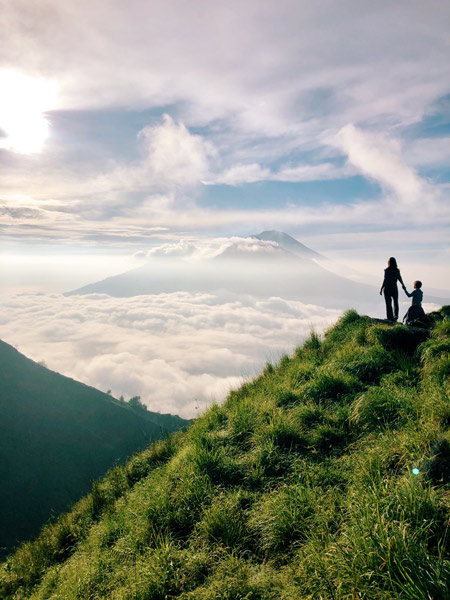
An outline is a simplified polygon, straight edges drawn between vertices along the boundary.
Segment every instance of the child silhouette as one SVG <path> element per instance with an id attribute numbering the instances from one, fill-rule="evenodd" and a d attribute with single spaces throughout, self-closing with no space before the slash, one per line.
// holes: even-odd
<path id="1" fill-rule="evenodd" d="M 422 285 L 422 282 L 418 280 L 414 282 L 414 288 L 413 292 L 410 293 L 407 291 L 405 286 L 403 286 L 403 288 L 407 296 L 412 298 L 412 305 L 422 308 L 423 293 L 421 289 Z"/>
<path id="2" fill-rule="evenodd" d="M 426 315 L 422 307 L 423 293 L 421 289 L 422 285 L 422 282 L 418 280 L 414 282 L 414 290 L 410 293 L 407 291 L 405 286 L 403 286 L 404 291 L 407 296 L 412 298 L 412 303 L 407 312 L 403 320 L 408 324 L 410 324 L 417 319 L 420 319 Z"/>

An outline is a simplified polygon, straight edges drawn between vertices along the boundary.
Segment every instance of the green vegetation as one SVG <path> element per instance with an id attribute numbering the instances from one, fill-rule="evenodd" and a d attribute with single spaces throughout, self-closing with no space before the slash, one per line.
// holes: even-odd
<path id="1" fill-rule="evenodd" d="M 433 315 L 434 324 L 430 330 L 384 325 L 349 310 L 322 338 L 314 334 L 292 357 L 284 356 L 277 365 L 267 365 L 260 377 L 231 392 L 223 407 L 215 405 L 185 431 L 153 445 L 122 467 L 114 468 L 66 515 L 44 529 L 36 541 L 25 544 L 2 565 L 2 598 L 63 600 L 104 598 L 138 600 L 294 600 L 309 599 L 444 600 L 450 598 L 450 383 L 450 324 L 447 307 Z"/>
<path id="2" fill-rule="evenodd" d="M 146 447 L 150 441 L 162 438 L 186 425 L 187 421 L 175 416 L 148 412 L 136 396 L 127 404 L 97 390 L 56 373 L 28 359 L 6 343 L 0 342 L 0 556 L 5 556 L 5 550 L 11 551 L 18 541 L 23 541 L 38 533 L 42 526 L 51 517 L 64 511 L 89 491 L 92 481 L 103 475 L 115 464 L 122 463 L 136 452 Z"/>

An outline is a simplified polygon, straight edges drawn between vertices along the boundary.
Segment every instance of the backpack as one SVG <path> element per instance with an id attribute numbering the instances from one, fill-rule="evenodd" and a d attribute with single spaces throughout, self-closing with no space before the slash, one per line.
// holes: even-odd
<path id="1" fill-rule="evenodd" d="M 414 323 L 414 321 L 423 319 L 426 315 L 422 307 L 417 305 L 411 305 L 408 309 L 403 319 L 403 321 L 406 325 L 410 325 Z"/>

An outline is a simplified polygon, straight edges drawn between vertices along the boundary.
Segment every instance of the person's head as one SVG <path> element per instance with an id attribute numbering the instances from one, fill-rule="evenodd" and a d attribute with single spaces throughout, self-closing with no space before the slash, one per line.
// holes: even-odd
<path id="1" fill-rule="evenodd" d="M 397 268 L 397 262 L 395 258 L 394 257 L 390 257 L 388 261 L 388 266 L 393 268 Z"/>
<path id="2" fill-rule="evenodd" d="M 422 286 L 422 282 L 418 280 L 414 282 L 414 289 L 420 289 Z"/>

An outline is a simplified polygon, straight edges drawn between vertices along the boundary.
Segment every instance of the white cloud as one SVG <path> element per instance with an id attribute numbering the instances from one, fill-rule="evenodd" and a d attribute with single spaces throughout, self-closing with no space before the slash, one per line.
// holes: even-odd
<path id="1" fill-rule="evenodd" d="M 435 185 L 423 178 L 406 162 L 400 142 L 395 138 L 348 125 L 327 139 L 329 145 L 348 155 L 347 165 L 339 168 L 327 162 L 318 165 L 282 166 L 277 170 L 270 171 L 256 163 L 243 166 L 236 166 L 217 175 L 213 175 L 215 148 L 202 136 L 190 133 L 184 125 L 167 116 L 159 124 L 146 128 L 141 135 L 142 154 L 139 160 L 129 164 L 114 164 L 101 175 L 86 176 L 80 180 L 77 174 L 65 174 L 63 182 L 42 180 L 43 175 L 33 176 L 33 164 L 29 165 L 26 182 L 17 178 L 6 179 L 0 210 L 7 234 L 23 238 L 38 237 L 89 243 L 95 239 L 126 244 L 141 243 L 153 233 L 163 229 L 188 232 L 242 230 L 242 223 L 253 223 L 253 232 L 262 229 L 291 229 L 295 224 L 360 226 L 369 223 L 373 226 L 391 228 L 393 219 L 405 226 L 449 223 L 450 210 L 444 186 Z M 384 190 L 384 198 L 356 201 L 352 204 L 334 204 L 333 200 L 314 206 L 301 206 L 284 202 L 272 208 L 226 210 L 197 205 L 192 190 L 202 179 L 211 183 L 220 181 L 235 185 L 258 180 L 283 181 L 303 181 L 347 176 L 359 172 L 380 184 Z M 132 192 L 139 196 L 131 201 L 123 200 Z"/>
<path id="2" fill-rule="evenodd" d="M 347 167 L 338 167 L 333 164 L 328 162 L 314 165 L 301 165 L 282 168 L 279 172 L 273 174 L 273 181 L 291 182 L 314 181 L 344 178 L 354 174 L 354 170 Z"/>
<path id="3" fill-rule="evenodd" d="M 196 0 L 188 5 L 180 0 L 146 3 L 133 0 L 125 5 L 118 1 L 97 0 L 94 6 L 86 0 L 70 4 L 49 0 L 31 4 L 25 0 L 18 0 L 3 7 L 2 30 L 5 37 L 2 52 L 2 60 L 26 71 L 37 71 L 60 80 L 64 108 L 149 107 L 179 104 L 179 109 L 190 125 L 226 119 L 233 129 L 267 135 L 307 132 L 309 141 L 325 128 L 338 128 L 349 122 L 377 118 L 404 123 L 419 119 L 430 102 L 448 92 L 448 5 L 435 1 L 430 10 L 425 11 L 420 1 L 381 2 L 359 10 L 356 2 L 347 0 L 328 4 L 326 20 L 320 5 L 303 1 L 248 0 L 244 3 L 235 0 L 225 3 Z"/>
<path id="4" fill-rule="evenodd" d="M 407 205 L 416 205 L 423 201 L 424 196 L 430 198 L 433 194 L 431 187 L 417 175 L 415 171 L 404 162 L 401 155 L 401 147 L 398 141 L 372 132 L 363 131 L 350 123 L 340 130 L 336 137 L 336 143 L 348 156 L 348 161 L 366 176 L 376 181 L 390 191 L 394 192 L 398 200 Z"/>
<path id="5" fill-rule="evenodd" d="M 175 122 L 173 118 L 165 113 L 160 123 L 143 128 L 137 135 L 140 145 L 141 155 L 139 160 L 127 164 L 120 163 L 114 164 L 102 173 L 78 183 L 78 195 L 84 189 L 90 195 L 106 194 L 107 200 L 132 192 L 145 191 L 147 195 L 147 205 L 153 205 L 158 211 L 163 211 L 173 206 L 177 198 L 176 193 L 177 188 L 182 188 L 184 195 L 190 187 L 198 185 L 202 178 L 206 176 L 209 170 L 209 159 L 216 153 L 213 144 L 201 136 L 190 133 L 182 122 Z M 103 208 L 107 211 L 108 207 L 107 203 L 103 203 Z M 123 213 L 127 209 L 123 205 Z M 76 181 L 71 184 L 77 186 Z M 185 201 L 187 196 L 183 195 Z"/>
<path id="6" fill-rule="evenodd" d="M 443 188 L 419 176 L 415 169 L 406 162 L 400 142 L 396 139 L 385 135 L 364 130 L 356 127 L 351 123 L 342 128 L 331 142 L 340 148 L 348 157 L 348 162 L 365 176 L 377 182 L 384 189 L 384 196 L 378 204 L 378 213 L 384 217 L 387 224 L 390 219 L 397 223 L 400 219 L 404 223 L 425 225 L 429 223 L 448 223 L 450 216 L 448 197 Z M 359 206 L 364 211 L 364 204 L 360 202 Z M 365 223 L 373 221 L 365 219 Z M 365 206 L 366 210 L 370 204 Z"/>
<path id="7" fill-rule="evenodd" d="M 328 3 L 326 20 L 320 3 L 289 0 L 255 0 L 220 3 L 195 0 L 187 5 L 181 0 L 147 2 L 108 0 L 70 2 L 17 0 L 4 5 L 0 19 L 3 43 L 0 52 L 0 64 L 34 78 L 40 77 L 59 84 L 59 108 L 78 111 L 116 111 L 121 120 L 118 129 L 124 137 L 135 134 L 131 122 L 139 111 L 148 111 L 150 125 L 144 128 L 130 153 L 103 152 L 109 141 L 91 137 L 102 158 L 78 164 L 64 163 L 58 150 L 70 148 L 74 138 L 66 139 L 63 125 L 50 150 L 36 161 L 7 157 L 2 172 L 3 225 L 10 239 L 54 239 L 61 242 L 143 244 L 151 227 L 166 227 L 180 235 L 250 230 L 315 226 L 342 227 L 409 225 L 448 223 L 450 214 L 441 186 L 433 186 L 414 171 L 410 164 L 442 165 L 442 154 L 435 150 L 426 157 L 432 141 L 401 149 L 393 136 L 401 140 L 405 126 L 421 121 L 449 91 L 448 30 L 449 6 L 436 1 L 428 11 L 420 0 L 372 3 L 361 10 L 356 0 Z M 260 209 L 209 209 L 195 204 L 197 182 L 239 184 L 266 181 L 302 182 L 344 177 L 357 172 L 380 183 L 387 193 L 385 200 L 355 201 L 352 206 L 334 205 L 334 198 L 318 206 L 289 205 L 283 194 Z M 346 167 L 336 167 L 332 161 L 343 152 L 350 158 Z M 17 218 L 17 194 L 30 200 L 21 204 L 21 219 Z M 163 112 L 172 114 L 155 125 L 153 119 Z M 65 113 L 55 113 L 51 117 L 63 124 Z M 438 145 L 447 157 L 446 137 Z"/>
<path id="8" fill-rule="evenodd" d="M 266 168 L 262 168 L 258 163 L 251 163 L 253 164 L 236 165 L 210 179 L 205 181 L 206 184 L 216 184 L 239 185 L 245 183 L 253 183 L 259 181 L 267 181 L 272 178 L 272 174 L 270 170 Z"/>
<path id="9" fill-rule="evenodd" d="M 139 219 L 146 221 L 141 230 L 153 231 L 168 227 L 173 213 L 186 211 L 195 207 L 194 201 L 190 199 L 189 192 L 208 174 L 210 157 L 214 156 L 214 146 L 201 136 L 190 133 L 183 123 L 174 121 L 168 114 L 158 124 L 146 127 L 139 132 L 137 142 L 140 149 L 140 159 L 130 162 L 110 161 L 102 171 L 83 174 L 65 169 L 62 174 L 51 165 L 40 165 L 35 162 L 22 165 L 27 172 L 26 180 L 21 172 L 7 174 L 2 180 L 0 207 L 0 214 L 7 215 L 5 220 L 13 234 L 16 225 L 22 226 L 15 218 L 20 207 L 22 212 L 19 216 L 28 220 L 27 226 L 34 225 L 38 236 L 40 227 L 49 236 L 58 235 L 64 238 L 68 235 L 81 237 L 85 234 L 100 232 L 120 233 L 126 237 L 139 227 Z M 137 198 L 130 202 L 129 197 L 134 194 Z M 46 166 L 49 173 L 44 173 Z"/>
<path id="10" fill-rule="evenodd" d="M 285 166 L 276 171 L 272 171 L 268 168 L 264 168 L 260 165 L 256 163 L 241 165 L 235 165 L 224 172 L 220 173 L 205 181 L 206 184 L 216 184 L 239 185 L 246 183 L 252 183 L 262 181 L 289 182 L 299 182 L 314 181 L 343 178 L 353 174 L 353 170 L 347 167 L 338 167 L 328 161 L 320 164 L 309 165 Z"/>
<path id="11" fill-rule="evenodd" d="M 57 295 L 18 295 L 5 297 L 0 312 L 3 340 L 18 347 L 21 352 L 37 361 L 44 360 L 49 368 L 105 391 L 111 389 L 115 396 L 140 395 L 150 409 L 191 417 L 195 415 L 197 405 L 202 409 L 214 399 L 221 401 L 229 389 L 240 385 L 244 379 L 257 373 L 267 360 L 276 360 L 285 352 L 291 352 L 310 332 L 311 328 L 321 331 L 337 319 L 341 311 L 275 298 L 259 299 L 228 294 L 217 296 L 206 294 L 181 293 L 119 298 L 98 295 L 65 297 Z"/>
<path id="12" fill-rule="evenodd" d="M 228 251 L 235 251 L 247 253 L 253 255 L 257 253 L 263 255 L 271 254 L 279 246 L 276 242 L 261 240 L 250 237 L 245 238 L 241 237 L 234 236 L 230 237 L 183 239 L 175 243 L 169 243 L 157 246 L 148 251 L 147 256 L 150 258 L 166 258 L 196 260 L 207 260 L 215 258 L 223 254 Z"/>
<path id="13" fill-rule="evenodd" d="M 147 155 L 146 159 L 150 172 L 160 181 L 170 186 L 175 184 L 187 186 L 197 184 L 209 172 L 209 157 L 214 155 L 215 150 L 212 144 L 200 136 L 191 134 L 183 123 L 174 121 L 167 113 L 163 118 L 163 123 L 156 126 L 147 126 L 137 136 L 144 140 L 147 148 Z"/>

